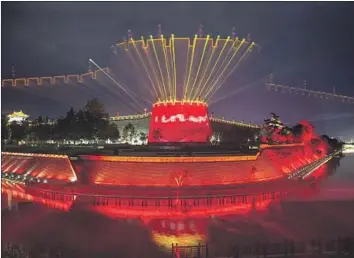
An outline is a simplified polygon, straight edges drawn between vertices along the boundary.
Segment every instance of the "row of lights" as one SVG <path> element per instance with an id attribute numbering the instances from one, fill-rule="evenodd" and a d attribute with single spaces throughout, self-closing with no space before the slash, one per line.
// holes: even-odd
<path id="1" fill-rule="evenodd" d="M 255 124 L 252 124 L 248 123 L 250 124 L 240 122 L 232 121 L 224 119 L 216 118 L 211 117 L 210 120 L 212 121 L 224 123 L 235 125 L 246 127 L 253 128 L 259 128 L 261 127 Z"/>
<path id="2" fill-rule="evenodd" d="M 325 157 L 319 160 L 310 166 L 311 169 L 303 174 L 302 177 L 302 179 L 304 179 L 308 176 L 313 173 L 316 168 L 317 166 L 317 168 L 324 164 L 323 160 L 324 161 L 328 161 L 331 157 L 325 156 Z"/>
<path id="3" fill-rule="evenodd" d="M 123 120 L 127 120 L 136 119 L 145 118 L 151 116 L 151 112 L 143 114 L 132 115 L 122 116 L 114 117 L 109 118 L 114 121 Z"/>
<path id="4" fill-rule="evenodd" d="M 26 175 L 22 175 L 13 173 L 6 172 L 1 174 L 2 178 L 7 179 L 23 182 L 31 182 L 44 183 L 48 183 L 48 181 L 47 179 L 43 179 L 30 176 Z"/>
<path id="5" fill-rule="evenodd" d="M 269 84 L 269 90 L 280 91 L 283 93 L 293 93 L 297 95 L 301 94 L 301 95 L 305 96 L 306 95 L 310 97 L 315 97 L 323 99 L 323 98 L 327 99 L 332 98 L 341 98 L 342 102 L 344 102 L 348 101 L 349 103 L 353 102 L 354 104 L 354 98 L 349 96 L 340 95 L 335 93 L 330 93 L 326 92 L 316 91 L 306 89 L 291 87 L 290 86 L 276 85 L 271 84 L 270 86 Z"/>
<path id="6" fill-rule="evenodd" d="M 214 48 L 218 46 L 218 41 L 226 41 L 226 43 L 230 42 L 230 43 L 234 44 L 234 42 L 244 42 L 253 46 L 257 44 L 256 43 L 251 41 L 250 34 L 247 38 L 247 41 L 245 38 L 241 38 L 237 37 L 233 34 L 233 36 L 228 36 L 225 38 L 220 38 L 222 37 L 218 34 L 215 40 L 211 35 L 202 36 L 197 34 L 196 34 L 192 37 L 177 37 L 173 34 L 168 38 L 164 37 L 163 33 L 159 36 L 155 37 L 151 35 L 146 39 L 142 36 L 141 35 L 140 39 L 135 40 L 132 36 L 130 31 L 129 30 L 128 39 L 129 40 L 125 40 L 122 42 L 117 43 L 115 46 L 125 46 L 125 50 L 128 50 L 128 44 L 142 43 L 142 47 L 145 49 L 148 49 L 149 42 L 160 41 L 166 40 L 165 46 L 167 47 L 171 46 L 171 40 L 175 41 L 181 40 L 186 41 L 186 39 L 189 43 L 189 46 L 192 46 L 192 40 L 206 40 L 211 42 L 211 47 Z M 167 39 L 169 39 L 169 44 L 167 44 Z"/>
<path id="7" fill-rule="evenodd" d="M 326 156 L 320 159 L 309 165 L 305 166 L 293 173 L 289 175 L 288 179 L 292 179 L 296 178 L 300 175 L 302 179 L 303 179 L 313 172 L 312 169 L 317 166 L 319 166 L 317 165 L 325 160 L 328 160 L 331 156 L 326 155 Z"/>
<path id="8" fill-rule="evenodd" d="M 68 158 L 68 156 L 66 155 L 49 154 L 45 154 L 31 153 L 24 153 L 8 152 L 3 152 L 0 154 L 4 155 L 21 156 L 31 156 L 38 157 L 55 158 Z"/>
<path id="9" fill-rule="evenodd" d="M 170 104 L 174 106 L 174 105 L 178 104 L 183 105 L 185 104 L 190 105 L 196 104 L 197 106 L 201 105 L 202 106 L 207 106 L 207 104 L 203 101 L 197 101 L 199 100 L 194 101 L 188 100 L 177 101 L 170 100 L 164 101 L 158 100 L 157 102 L 153 104 L 154 108 L 156 106 L 164 105 L 165 106 Z"/>
<path id="10" fill-rule="evenodd" d="M 13 86 L 28 86 L 31 84 L 42 85 L 45 80 L 49 81 L 49 84 L 55 84 L 57 80 L 61 80 L 65 83 L 69 83 L 69 79 L 78 81 L 76 82 L 81 82 L 83 81 L 83 77 L 90 76 L 91 76 L 91 79 L 96 79 L 97 75 L 97 73 L 102 72 L 102 70 L 106 71 L 109 71 L 109 68 L 104 68 L 101 70 L 98 70 L 94 72 L 91 72 L 79 75 L 64 75 L 49 77 L 40 77 L 24 78 L 10 79 L 6 79 L 2 80 L 2 87 L 6 87 L 6 84 L 10 84 Z"/>

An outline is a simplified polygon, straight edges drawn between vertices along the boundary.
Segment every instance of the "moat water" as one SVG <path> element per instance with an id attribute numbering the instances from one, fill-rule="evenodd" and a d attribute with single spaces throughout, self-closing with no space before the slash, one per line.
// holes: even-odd
<path id="1" fill-rule="evenodd" d="M 247 214 L 229 214 L 224 216 L 212 217 L 149 218 L 139 219 L 125 218 L 113 219 L 107 216 L 88 210 L 74 208 L 67 212 L 32 203 L 20 203 L 17 210 L 2 210 L 2 242 L 20 243 L 41 248 L 47 248 L 61 246 L 70 253 L 70 257 L 168 257 L 166 250 L 170 249 L 172 243 L 195 245 L 208 242 L 222 256 L 229 246 L 235 243 L 242 244 L 258 242 L 280 242 L 285 239 L 304 240 L 309 240 L 313 238 L 332 239 L 341 236 L 354 236 L 354 155 L 351 154 L 339 160 L 332 160 L 327 169 L 328 176 L 318 184 L 316 188 L 306 193 L 300 193 L 296 196 L 271 205 L 264 210 L 252 212 Z"/>

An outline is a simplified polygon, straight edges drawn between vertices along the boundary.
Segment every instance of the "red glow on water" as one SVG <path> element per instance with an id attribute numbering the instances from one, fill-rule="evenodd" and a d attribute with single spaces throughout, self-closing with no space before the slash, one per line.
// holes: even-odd
<path id="1" fill-rule="evenodd" d="M 199 206 L 198 209 L 185 210 L 181 209 L 175 209 L 167 207 L 153 207 L 141 209 L 142 208 L 126 207 L 119 207 L 99 205 L 91 208 L 94 211 L 105 215 L 111 218 L 171 218 L 200 217 L 205 217 L 221 215 L 234 214 L 247 214 L 252 211 L 252 209 L 261 211 L 266 209 L 270 205 L 271 201 L 267 200 L 265 201 L 259 201 L 253 204 L 252 203 L 240 204 L 229 205 L 213 207 L 208 207 L 204 205 Z"/>
<path id="2" fill-rule="evenodd" d="M 17 184 L 13 184 L 5 182 L 1 182 L 1 193 L 7 196 L 11 195 L 11 198 L 15 200 L 32 202 L 41 204 L 51 208 L 59 209 L 65 211 L 69 211 L 69 210 L 73 203 L 73 200 L 55 200 L 48 198 L 44 198 L 37 195 L 33 195 L 29 193 L 28 192 L 24 186 Z"/>

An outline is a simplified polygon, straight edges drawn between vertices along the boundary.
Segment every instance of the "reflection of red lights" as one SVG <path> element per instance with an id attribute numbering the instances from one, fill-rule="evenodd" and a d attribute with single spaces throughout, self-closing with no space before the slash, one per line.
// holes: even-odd
<path id="1" fill-rule="evenodd" d="M 9 194 L 13 197 L 11 198 L 42 204 L 48 207 L 63 210 L 68 212 L 73 202 L 73 200 L 69 201 L 51 200 L 53 199 L 45 198 L 41 197 L 37 195 L 28 194 L 25 188 L 17 184 L 14 184 L 3 182 L 1 184 L 1 190 L 2 194 L 9 195 Z"/>
<path id="2" fill-rule="evenodd" d="M 192 208 L 191 207 L 187 210 L 176 208 L 149 206 L 151 207 L 131 207 L 127 206 L 123 207 L 101 205 L 92 207 L 92 211 L 93 210 L 106 216 L 113 218 L 121 217 L 126 218 L 126 217 L 139 218 L 137 217 L 146 218 L 170 218 L 199 217 L 204 217 L 221 215 L 230 214 L 246 214 L 253 210 L 265 210 L 272 201 L 270 200 L 266 200 L 264 201 L 256 201 L 255 203 L 237 204 L 222 204 L 218 206 L 209 206 L 205 205 Z"/>
<path id="3" fill-rule="evenodd" d="M 207 107 L 205 103 L 193 102 L 184 102 L 177 102 L 157 103 L 153 105 L 148 140 L 150 142 L 207 142 L 212 134 L 211 128 L 209 120 Z"/>
<path id="4" fill-rule="evenodd" d="M 208 222 L 208 218 L 197 218 L 199 219 L 181 218 L 177 219 L 171 218 L 166 218 L 162 219 L 148 219 L 144 220 L 144 224 L 150 228 L 155 232 L 160 234 L 171 235 L 195 234 L 199 234 L 206 235 L 206 226 Z"/>
<path id="5" fill-rule="evenodd" d="M 207 226 L 210 218 L 199 218 L 195 219 L 185 218 L 178 219 L 168 218 L 163 219 L 158 219 L 144 220 L 144 224 L 152 231 L 153 238 L 155 242 L 158 245 L 166 248 L 170 248 L 172 244 L 187 245 L 196 245 L 200 243 L 205 241 L 207 233 Z"/>

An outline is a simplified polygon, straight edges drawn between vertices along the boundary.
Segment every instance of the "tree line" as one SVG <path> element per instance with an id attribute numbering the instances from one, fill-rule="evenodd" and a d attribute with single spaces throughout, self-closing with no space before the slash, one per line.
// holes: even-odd
<path id="1" fill-rule="evenodd" d="M 24 140 L 27 143 L 37 143 L 51 141 L 59 143 L 72 142 L 76 143 L 83 139 L 90 141 L 105 141 L 109 139 L 114 140 L 118 140 L 121 136 L 116 124 L 110 122 L 108 113 L 105 111 L 104 104 L 97 99 L 93 99 L 88 101 L 82 109 L 76 110 L 74 108 L 70 108 L 65 115 L 59 118 L 55 121 L 51 121 L 46 117 L 39 116 L 38 118 L 32 121 L 26 120 L 19 122 L 8 123 L 8 120 L 6 116 L 2 116 L 1 121 L 1 127 L 2 131 L 1 138 L 3 142 L 10 143 L 17 143 Z M 131 126 L 129 126 L 128 131 L 132 130 Z"/>

